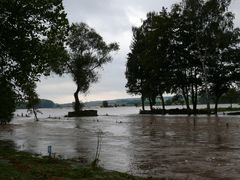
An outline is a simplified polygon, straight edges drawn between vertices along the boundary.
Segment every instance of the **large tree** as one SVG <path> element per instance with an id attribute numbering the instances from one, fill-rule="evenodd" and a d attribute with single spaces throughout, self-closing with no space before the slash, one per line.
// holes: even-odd
<path id="1" fill-rule="evenodd" d="M 75 102 L 74 108 L 75 112 L 79 112 L 81 110 L 80 101 L 78 96 L 80 92 L 84 93 L 88 91 L 90 85 L 98 80 L 98 69 L 103 67 L 103 65 L 111 61 L 112 59 L 110 52 L 114 51 L 118 51 L 119 47 L 117 43 L 112 43 L 108 44 L 104 42 L 103 38 L 93 29 L 88 26 L 87 24 L 83 23 L 74 23 L 70 29 L 70 33 L 68 38 L 69 52 L 70 59 L 66 64 L 66 68 L 67 72 L 71 74 L 77 86 L 77 88 L 74 94 Z"/>
<path id="2" fill-rule="evenodd" d="M 68 29 L 68 21 L 62 4 L 62 0 L 30 0 L 26 1 L 22 0 L 1 0 L 0 4 L 0 77 L 14 92 L 24 98 L 35 92 L 35 82 L 38 81 L 42 74 L 48 75 L 52 69 L 53 70 L 57 71 L 59 65 L 63 63 L 67 58 L 64 46 L 65 39 Z"/>
<path id="3" fill-rule="evenodd" d="M 233 27 L 233 21 L 234 17 L 232 13 L 227 10 L 232 0 L 210 0 L 206 1 L 200 0 L 185 0 L 181 3 L 175 5 L 171 12 L 174 18 L 175 24 L 175 37 L 172 42 L 176 42 L 172 54 L 175 54 L 173 61 L 177 68 L 181 68 L 181 71 L 175 71 L 180 73 L 176 76 L 182 91 L 182 92 L 187 104 L 189 100 L 188 96 L 190 96 L 193 107 L 193 112 L 196 112 L 197 98 L 200 91 L 205 91 L 205 96 L 207 100 L 207 107 L 209 112 L 209 96 L 210 92 L 215 98 L 215 113 L 217 113 L 217 105 L 219 100 L 223 93 L 227 92 L 231 85 L 239 80 L 239 29 Z"/>
<path id="4" fill-rule="evenodd" d="M 159 13 L 152 12 L 147 14 L 147 19 L 143 23 L 142 28 L 145 35 L 145 43 L 147 47 L 144 52 L 144 68 L 146 69 L 147 83 L 147 90 L 150 100 L 150 105 L 153 103 L 154 106 L 156 97 L 160 97 L 162 105 L 163 114 L 165 110 L 165 104 L 163 94 L 167 92 L 170 92 L 172 75 L 171 70 L 171 62 L 169 58 L 169 47 L 171 43 L 172 35 L 172 21 L 168 13 L 164 7 Z"/>

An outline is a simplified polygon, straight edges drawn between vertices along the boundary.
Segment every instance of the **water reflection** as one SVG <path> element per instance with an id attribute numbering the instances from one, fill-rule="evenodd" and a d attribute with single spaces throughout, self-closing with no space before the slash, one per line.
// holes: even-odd
<path id="1" fill-rule="evenodd" d="M 221 179 L 219 178 L 237 179 L 240 175 L 239 167 L 240 159 L 239 125 L 240 125 L 239 117 L 235 117 L 195 116 L 165 116 L 129 115 L 121 116 L 101 116 L 92 118 L 88 117 L 84 118 L 71 118 L 67 119 L 62 117 L 60 120 L 43 118 L 38 122 L 34 122 L 34 120 L 21 118 L 15 120 L 12 125 L 0 129 L 0 138 L 12 140 L 16 143 L 19 149 L 47 155 L 47 146 L 52 144 L 54 152 L 62 155 L 66 158 L 72 158 L 83 157 L 92 162 L 95 155 L 97 143 L 97 133 L 100 129 L 103 133 L 102 151 L 100 155 L 101 165 L 108 169 L 116 170 L 138 175 L 157 177 L 169 177 L 179 179 L 185 179 L 189 177 L 192 179 L 210 178 Z"/>

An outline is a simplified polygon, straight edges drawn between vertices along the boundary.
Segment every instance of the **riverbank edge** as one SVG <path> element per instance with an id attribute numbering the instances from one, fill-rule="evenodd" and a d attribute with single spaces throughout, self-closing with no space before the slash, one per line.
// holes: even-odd
<path id="1" fill-rule="evenodd" d="M 190 111 L 186 109 L 181 109 L 175 108 L 177 109 L 164 109 L 166 110 L 161 109 L 145 110 L 140 110 L 139 114 L 159 114 L 166 115 L 164 114 L 175 115 L 195 115 L 193 114 L 200 115 L 205 115 L 209 114 L 207 110 L 208 109 L 197 109 L 194 113 L 193 110 L 190 110 Z M 219 108 L 218 111 L 218 113 L 221 113 L 225 115 L 240 115 L 240 108 Z M 210 114 L 214 115 L 214 109 L 210 109 Z"/>
<path id="2" fill-rule="evenodd" d="M 37 155 L 38 154 L 32 154 L 28 152 L 19 151 L 15 150 L 13 143 L 6 141 L 0 141 L 0 167 L 1 171 L 0 175 L 0 179 L 8 180 L 17 179 L 31 180 L 34 179 L 94 179 L 98 179 L 100 180 L 105 179 L 128 180 L 132 180 L 145 179 L 141 177 L 136 177 L 128 174 L 115 171 L 106 170 L 100 167 L 94 167 L 90 164 L 85 163 L 75 160 L 66 160 Z"/>

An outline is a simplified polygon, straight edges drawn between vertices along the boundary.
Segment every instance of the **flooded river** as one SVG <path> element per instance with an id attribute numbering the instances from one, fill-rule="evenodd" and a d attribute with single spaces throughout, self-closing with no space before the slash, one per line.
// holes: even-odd
<path id="1" fill-rule="evenodd" d="M 97 132 L 103 131 L 100 158 L 100 165 L 107 169 L 115 170 L 129 173 L 137 176 L 168 177 L 175 179 L 240 179 L 240 116 L 227 116 L 221 115 L 217 117 L 199 116 L 184 116 L 138 115 L 139 108 L 131 108 L 123 107 L 121 108 L 111 108 L 99 109 L 100 116 L 96 117 L 72 118 L 63 118 L 70 109 L 43 109 L 39 122 L 35 122 L 32 117 L 15 117 L 11 124 L 5 127 L 0 127 L 0 139 L 11 140 L 15 143 L 17 148 L 21 150 L 47 155 L 47 147 L 51 144 L 53 152 L 65 158 L 84 158 L 91 162 L 94 158 L 96 152 L 97 140 Z M 18 110 L 15 115 L 27 112 L 26 111 Z"/>

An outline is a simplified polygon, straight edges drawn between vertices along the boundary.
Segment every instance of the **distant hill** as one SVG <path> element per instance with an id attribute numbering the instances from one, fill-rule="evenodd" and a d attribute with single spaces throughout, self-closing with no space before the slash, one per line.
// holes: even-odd
<path id="1" fill-rule="evenodd" d="M 58 105 L 62 108 L 73 107 L 73 103 L 66 103 L 62 104 L 56 104 Z"/>
<path id="2" fill-rule="evenodd" d="M 57 104 L 50 100 L 44 99 L 40 99 L 40 102 L 37 106 L 37 108 L 57 108 L 62 107 L 58 104 Z M 26 109 L 26 104 L 27 106 L 26 102 L 19 102 L 17 106 L 17 109 Z"/>

